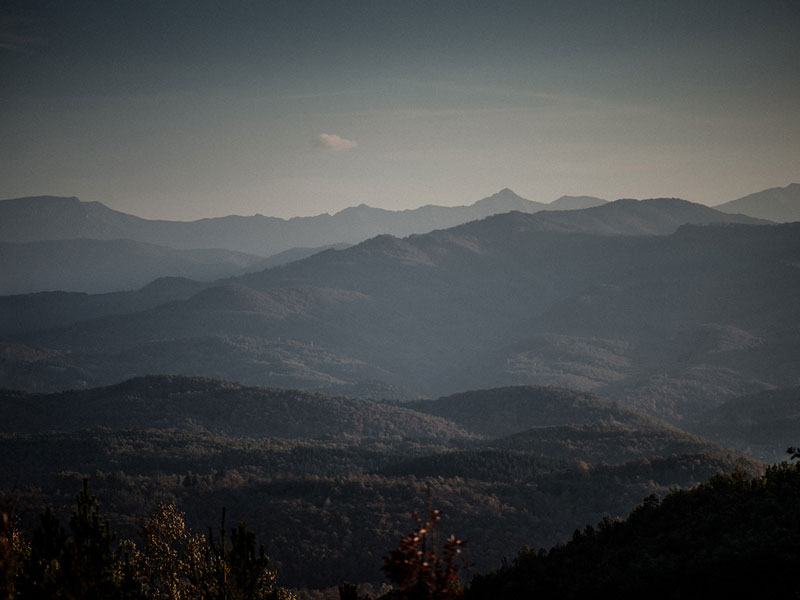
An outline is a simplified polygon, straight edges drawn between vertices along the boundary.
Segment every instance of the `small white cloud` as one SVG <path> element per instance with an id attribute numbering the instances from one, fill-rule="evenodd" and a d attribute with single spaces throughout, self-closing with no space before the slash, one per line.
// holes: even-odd
<path id="1" fill-rule="evenodd" d="M 337 135 L 322 133 L 316 139 L 316 144 L 317 146 L 326 150 L 337 151 L 351 149 L 357 147 L 357 143 L 356 141 L 344 138 Z"/>

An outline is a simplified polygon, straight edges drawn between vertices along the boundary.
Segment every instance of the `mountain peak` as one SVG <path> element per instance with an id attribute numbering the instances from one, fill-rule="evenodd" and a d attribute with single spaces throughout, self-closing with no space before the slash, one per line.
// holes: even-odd
<path id="1" fill-rule="evenodd" d="M 497 199 L 524 199 L 517 194 L 511 189 L 506 187 L 502 189 L 498 192 L 488 198 Z"/>
<path id="2" fill-rule="evenodd" d="M 544 209 L 546 205 L 541 203 L 528 200 L 518 195 L 509 188 L 504 188 L 493 195 L 478 201 L 472 206 L 485 209 L 490 207 L 494 212 L 507 212 L 511 211 L 532 212 Z"/>

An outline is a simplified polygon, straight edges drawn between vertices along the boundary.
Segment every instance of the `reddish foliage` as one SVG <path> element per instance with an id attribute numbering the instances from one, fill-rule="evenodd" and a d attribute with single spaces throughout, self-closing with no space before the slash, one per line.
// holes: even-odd
<path id="1" fill-rule="evenodd" d="M 461 567 L 469 569 L 470 565 L 462 555 L 462 550 L 466 545 L 466 541 L 458 539 L 452 534 L 438 545 L 435 529 L 442 518 L 439 510 L 429 508 L 426 521 L 422 519 L 416 511 L 411 512 L 417 524 L 413 531 L 401 539 L 397 547 L 384 560 L 383 570 L 390 582 L 399 587 L 393 598 L 405 600 L 451 600 L 463 596 L 458 574 Z"/>

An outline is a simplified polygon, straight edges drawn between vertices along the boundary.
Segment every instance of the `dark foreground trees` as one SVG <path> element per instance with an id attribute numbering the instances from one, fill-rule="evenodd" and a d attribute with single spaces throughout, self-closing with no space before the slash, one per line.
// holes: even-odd
<path id="1" fill-rule="evenodd" d="M 475 576 L 464 589 L 458 579 L 463 543 L 453 537 L 437 541 L 435 533 L 439 512 L 431 509 L 386 557 L 384 571 L 394 587 L 384 598 L 410 600 L 497 600 L 598 597 L 633 598 L 800 598 L 800 463 L 781 463 L 755 479 L 741 472 L 716 476 L 693 489 L 671 491 L 662 501 L 650 496 L 624 520 L 604 519 L 599 525 L 575 532 L 571 541 L 547 550 L 524 549 L 510 565 L 489 574 Z M 0 515 L 0 598 L 170 599 L 208 598 L 288 600 L 293 595 L 278 585 L 275 573 L 255 537 L 243 524 L 228 530 L 223 522 L 215 534 L 204 535 L 190 532 L 181 513 L 173 504 L 159 504 L 141 528 L 141 542 L 118 541 L 100 513 L 95 499 L 84 484 L 66 529 L 48 508 L 31 534 L 22 535 L 9 515 Z M 342 599 L 358 599 L 357 587 L 345 584 L 339 589 Z"/>
<path id="2" fill-rule="evenodd" d="M 146 600 L 216 599 L 233 600 L 292 600 L 292 594 L 278 585 L 275 571 L 269 568 L 269 560 L 262 546 L 257 547 L 255 535 L 242 524 L 232 530 L 228 539 L 223 517 L 217 536 L 193 533 L 186 527 L 183 514 L 172 504 L 158 504 L 141 527 L 141 546 L 130 540 L 117 541 L 106 520 L 102 518 L 96 498 L 90 493 L 85 479 L 83 488 L 76 498 L 76 504 L 66 531 L 49 507 L 45 508 L 30 539 L 26 540 L 6 511 L 2 515 L 0 538 L 0 597 L 5 599 L 54 598 L 89 600 L 113 599 Z"/>
<path id="3" fill-rule="evenodd" d="M 597 526 L 576 532 L 570 542 L 545 551 L 526 548 L 518 555 L 512 565 L 490 574 L 474 578 L 465 597 L 470 600 L 533 598 L 537 599 L 598 597 L 635 598 L 800 598 L 800 464 L 783 463 L 769 468 L 762 477 L 751 478 L 741 473 L 714 476 L 708 482 L 690 490 L 673 491 L 660 502 L 654 497 L 649 498 L 625 520 L 605 520 Z"/>

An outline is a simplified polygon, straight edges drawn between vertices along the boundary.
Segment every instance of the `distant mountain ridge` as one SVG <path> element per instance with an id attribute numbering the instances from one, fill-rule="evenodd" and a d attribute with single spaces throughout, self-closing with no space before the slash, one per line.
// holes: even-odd
<path id="1" fill-rule="evenodd" d="M 533 232 L 583 233 L 602 235 L 667 235 L 675 232 L 681 225 L 758 224 L 766 224 L 770 222 L 744 215 L 724 213 L 703 205 L 676 198 L 655 198 L 646 200 L 623 199 L 588 208 L 575 210 L 547 211 L 521 215 L 516 219 L 515 226 Z M 502 214 L 487 217 L 499 222 L 509 218 Z M 470 223 L 462 227 L 471 227 Z"/>
<path id="2" fill-rule="evenodd" d="M 506 189 L 468 206 L 449 207 L 430 205 L 411 210 L 393 211 L 362 205 L 346 208 L 336 213 L 286 219 L 262 216 L 228 216 L 187 222 L 144 219 L 111 209 L 98 202 L 83 202 L 74 197 L 37 196 L 0 201 L 0 242 L 33 242 L 80 238 L 111 240 L 126 239 L 180 249 L 219 248 L 267 257 L 295 248 L 306 247 L 313 248 L 338 244 L 355 244 L 380 234 L 388 234 L 400 237 L 451 227 L 501 212 L 517 211 L 530 213 L 556 208 L 579 207 L 606 202 L 597 198 L 581 197 L 577 200 L 561 198 L 552 205 L 527 200 Z"/>
<path id="3" fill-rule="evenodd" d="M 747 217 L 726 215 L 704 206 L 674 199 L 640 201 L 626 200 L 608 203 L 586 210 L 541 212 L 529 215 L 518 212 L 493 215 L 484 223 L 477 220 L 452 229 L 437 232 L 433 238 L 448 242 L 458 238 L 463 245 L 465 238 L 476 248 L 481 244 L 477 239 L 497 236 L 500 240 L 511 234 L 542 232 L 637 235 L 673 233 L 682 223 L 702 224 L 739 222 L 756 224 L 760 221 Z M 23 296 L 16 298 L 0 298 L 0 334 L 65 325 L 80 320 L 112 314 L 120 314 L 157 306 L 158 296 L 132 292 L 127 296 L 88 296 L 38 295 L 28 300 Z M 379 251 L 405 254 L 405 261 L 419 260 L 430 263 L 434 258 L 425 256 L 419 248 L 411 250 L 418 238 L 403 240 L 387 235 L 363 242 L 362 248 L 340 255 L 346 257 Z M 256 272 L 261 267 L 271 267 L 291 260 L 311 257 L 316 249 L 296 249 L 281 255 L 263 260 L 245 269 L 253 273 L 250 279 L 257 280 L 263 277 Z M 169 299 L 186 299 L 186 286 L 181 285 Z M 163 278 L 161 284 L 162 291 L 176 284 L 177 278 Z M 193 290 L 198 291 L 214 284 L 192 282 Z M 336 246 L 327 250 L 336 250 L 342 246 Z M 326 256 L 330 259 L 334 256 L 328 252 Z"/>
<path id="4" fill-rule="evenodd" d="M 800 184 L 792 183 L 785 187 L 775 187 L 758 192 L 715 206 L 717 210 L 728 213 L 738 213 L 778 222 L 789 222 L 800 221 Z"/>
<path id="5" fill-rule="evenodd" d="M 0 201 L 0 270 L 5 274 L 0 283 L 0 294 L 18 294 L 48 291 L 68 291 L 98 293 L 135 289 L 159 277 L 184 277 L 206 281 L 286 264 L 329 248 L 344 248 L 377 235 L 404 236 L 449 228 L 495 215 L 513 211 L 537 215 L 538 230 L 585 232 L 609 234 L 666 234 L 685 222 L 697 224 L 722 221 L 743 222 L 740 216 L 720 218 L 720 213 L 676 200 L 676 206 L 655 208 L 650 200 L 635 205 L 641 213 L 647 206 L 653 211 L 661 210 L 664 215 L 633 216 L 630 206 L 623 210 L 619 204 L 636 202 L 629 199 L 612 203 L 589 196 L 563 196 L 548 204 L 528 201 L 506 188 L 469 206 L 444 207 L 430 205 L 411 210 L 389 211 L 362 205 L 345 209 L 336 214 L 283 220 L 256 215 L 252 217 L 232 216 L 188 222 L 146 220 L 110 209 L 99 202 L 82 202 L 75 198 L 44 196 Z M 631 221 L 626 224 L 621 220 L 623 212 Z M 567 212 L 581 213 L 580 218 Z"/>

